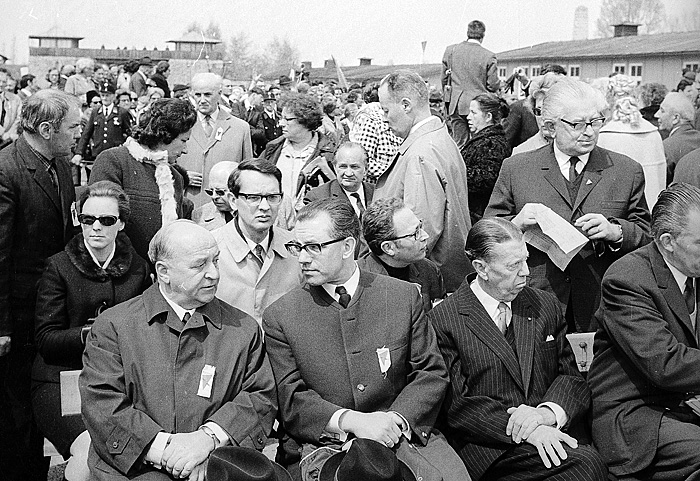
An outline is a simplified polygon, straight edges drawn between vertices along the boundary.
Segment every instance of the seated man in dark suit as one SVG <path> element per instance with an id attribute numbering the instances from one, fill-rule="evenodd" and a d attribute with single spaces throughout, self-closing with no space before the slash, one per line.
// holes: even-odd
<path id="1" fill-rule="evenodd" d="M 560 269 L 543 251 L 531 246 L 528 263 L 531 270 L 530 286 L 551 292 L 556 295 L 565 314 L 570 331 L 589 332 L 596 330 L 590 322 L 600 298 L 600 280 L 610 264 L 623 255 L 649 242 L 649 213 L 644 194 L 644 175 L 641 165 L 628 157 L 597 147 L 598 135 L 605 120 L 603 113 L 607 105 L 602 94 L 583 82 L 563 77 L 549 89 L 542 105 L 542 127 L 554 141 L 536 150 L 515 155 L 504 161 L 484 217 L 504 217 L 524 231 L 537 228 L 536 212 L 545 206 L 580 230 L 589 240 L 564 269 Z"/>
<path id="2" fill-rule="evenodd" d="M 613 474 L 619 479 L 656 480 L 696 479 L 700 472 L 700 412 L 697 396 L 700 391 L 700 352 L 698 336 L 698 312 L 697 293 L 700 274 L 700 189 L 690 184 L 673 184 L 660 194 L 653 210 L 651 229 L 655 241 L 618 260 L 608 270 L 602 282 L 602 300 L 595 316 L 599 325 L 594 346 L 594 356 L 588 376 L 593 395 L 593 439 Z"/>
<path id="3" fill-rule="evenodd" d="M 266 343 L 278 388 L 282 425 L 291 438 L 283 440 L 282 447 L 286 465 L 292 465 L 322 446 L 339 448 L 348 437 L 368 438 L 392 448 L 399 444 L 409 443 L 437 467 L 445 481 L 469 479 L 466 469 L 441 435 L 432 429 L 448 382 L 444 364 L 437 347 L 434 332 L 424 315 L 419 293 L 415 286 L 389 277 L 369 273 L 358 268 L 353 256 L 359 232 L 359 223 L 349 203 L 336 199 L 323 199 L 305 206 L 299 211 L 294 231 L 295 240 L 286 244 L 291 254 L 298 257 L 306 283 L 284 295 L 265 310 L 262 317 Z M 299 477 L 298 468 L 290 471 Z"/>
<path id="4" fill-rule="evenodd" d="M 521 232 L 515 225 L 503 219 L 489 218 L 477 222 L 469 232 L 466 249 L 476 273 L 470 274 L 456 292 L 428 314 L 438 336 L 438 344 L 450 372 L 451 384 L 444 405 L 447 439 L 460 455 L 474 479 L 495 480 L 509 479 L 528 480 L 550 479 L 565 480 L 606 480 L 607 471 L 600 456 L 592 447 L 582 445 L 570 434 L 580 427 L 590 406 L 590 390 L 577 369 L 572 351 L 566 337 L 566 322 L 557 300 L 552 294 L 526 287 L 528 251 Z"/>
<path id="5" fill-rule="evenodd" d="M 394 198 L 376 200 L 367 209 L 362 218 L 363 234 L 371 252 L 357 261 L 359 267 L 370 272 L 386 275 L 417 284 L 420 288 L 425 312 L 429 311 L 434 303 L 445 298 L 446 293 L 441 272 L 435 263 L 426 258 L 428 235 L 422 227 L 422 222 L 401 200 Z"/>

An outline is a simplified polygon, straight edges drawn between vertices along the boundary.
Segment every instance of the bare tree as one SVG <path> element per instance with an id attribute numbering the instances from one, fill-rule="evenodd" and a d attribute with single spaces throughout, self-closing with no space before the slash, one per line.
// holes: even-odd
<path id="1" fill-rule="evenodd" d="M 266 51 L 270 61 L 269 69 L 276 71 L 289 70 L 299 65 L 299 60 L 300 56 L 299 51 L 287 38 L 281 39 L 275 36 L 271 42 L 266 46 Z"/>
<path id="2" fill-rule="evenodd" d="M 613 35 L 613 29 L 612 25 L 627 22 L 641 24 L 640 32 L 649 34 L 661 32 L 666 26 L 666 15 L 664 7 L 660 0 L 603 0 L 596 26 L 598 35 L 602 37 L 609 37 Z"/>
<path id="3" fill-rule="evenodd" d="M 681 32 L 700 31 L 700 7 L 692 10 L 682 12 L 673 16 L 669 22 L 669 30 L 672 32 Z"/>
<path id="4" fill-rule="evenodd" d="M 197 21 L 194 21 L 188 25 L 184 33 L 196 32 L 201 34 L 209 38 L 222 39 L 221 29 L 218 23 L 211 21 L 205 30 Z"/>

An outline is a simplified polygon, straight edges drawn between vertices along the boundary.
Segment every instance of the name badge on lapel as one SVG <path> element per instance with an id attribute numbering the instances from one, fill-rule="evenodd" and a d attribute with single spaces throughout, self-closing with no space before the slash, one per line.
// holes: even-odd
<path id="1" fill-rule="evenodd" d="M 388 348 L 384 347 L 376 349 L 381 373 L 383 374 L 386 379 L 386 374 L 391 365 L 390 352 Z"/>
<path id="2" fill-rule="evenodd" d="M 215 140 L 217 141 L 221 141 L 222 139 L 223 132 L 223 128 L 219 127 L 216 132 L 215 136 Z"/>
<path id="3" fill-rule="evenodd" d="M 113 121 L 115 126 L 119 126 L 120 125 L 119 120 L 118 118 L 114 118 L 114 120 Z"/>
<path id="4" fill-rule="evenodd" d="M 205 365 L 200 376 L 199 387 L 197 394 L 198 396 L 206 398 L 210 398 L 213 385 L 214 378 L 215 372 L 215 366 Z"/>
<path id="5" fill-rule="evenodd" d="M 74 228 L 80 226 L 80 222 L 79 222 L 77 210 L 76 206 L 76 202 L 72 202 L 70 209 L 71 211 L 71 217 Z"/>

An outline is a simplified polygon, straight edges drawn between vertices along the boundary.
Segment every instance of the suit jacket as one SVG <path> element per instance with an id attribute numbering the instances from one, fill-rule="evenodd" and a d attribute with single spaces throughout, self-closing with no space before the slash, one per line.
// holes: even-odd
<path id="1" fill-rule="evenodd" d="M 138 71 L 131 75 L 129 86 L 129 90 L 135 92 L 139 98 L 140 96 L 146 95 L 148 86 L 147 81 L 144 75 L 139 71 Z"/>
<path id="2" fill-rule="evenodd" d="M 467 234 L 471 226 L 467 195 L 467 182 L 466 167 L 458 148 L 439 119 L 433 118 L 408 136 L 402 143 L 394 160 L 378 179 L 375 198 L 395 197 L 401 199 L 423 222 L 423 228 L 429 235 L 427 256 L 440 267 L 448 293 L 456 290 L 466 275 L 472 270 L 464 250 Z"/>
<path id="3" fill-rule="evenodd" d="M 529 246 L 530 286 L 552 292 L 557 296 L 564 312 L 571 298 L 574 319 L 578 331 L 584 332 L 596 329 L 591 323 L 591 318 L 600 301 L 600 282 L 605 271 L 617 258 L 649 242 L 650 216 L 644 194 L 644 179 L 642 166 L 625 156 L 597 147 L 591 152 L 575 202 L 571 202 L 565 179 L 560 171 L 551 144 L 537 150 L 515 155 L 504 161 L 484 217 L 497 216 L 511 219 L 528 203 L 542 203 L 571 223 L 586 213 L 598 213 L 621 224 L 623 235 L 622 247 L 615 253 L 602 242 L 588 242 L 572 260 L 564 271 L 556 267 L 544 252 Z"/>
<path id="4" fill-rule="evenodd" d="M 131 125 L 131 117 L 128 110 L 120 108 L 114 105 L 109 116 L 106 118 L 103 112 L 103 108 L 93 109 L 89 119 L 83 131 L 78 145 L 77 150 L 84 158 L 88 155 L 88 147 L 91 147 L 91 159 L 96 158 L 101 152 L 110 148 L 122 145 L 130 133 Z"/>
<path id="5" fill-rule="evenodd" d="M 495 54 L 484 48 L 478 43 L 464 41 L 460 43 L 448 46 L 444 54 L 442 62 L 442 80 L 443 90 L 448 83 L 446 70 L 451 69 L 451 88 L 445 97 L 445 101 L 449 103 L 449 116 L 456 112 L 462 115 L 468 115 L 470 101 L 479 94 L 487 92 L 496 92 L 500 86 L 500 82 L 497 72 L 497 63 Z"/>
<path id="6" fill-rule="evenodd" d="M 73 226 L 71 209 L 76 198 L 68 159 L 55 159 L 55 167 L 60 187 L 60 195 L 53 186 L 50 176 L 43 164 L 28 144 L 24 136 L 20 136 L 13 144 L 0 151 L 0 229 L 0 336 L 23 333 L 33 333 L 34 325 L 33 305 L 35 301 L 38 282 L 45 268 L 48 258 L 61 251 L 77 231 Z M 18 306 L 30 306 L 31 312 L 18 313 Z M 28 341 L 33 343 L 33 335 Z"/>
<path id="7" fill-rule="evenodd" d="M 122 479 L 154 470 L 141 461 L 158 432 L 175 433 L 192 432 L 208 421 L 214 422 L 228 434 L 233 445 L 241 445 L 262 450 L 273 423 L 277 406 L 274 381 L 264 349 L 262 335 L 256 322 L 237 309 L 217 299 L 197 309 L 187 324 L 183 324 L 161 294 L 157 284 L 146 290 L 143 294 L 106 311 L 98 317 L 87 339 L 79 383 L 84 419 L 92 440 L 88 461 L 92 475 L 101 481 Z M 205 365 L 215 366 L 213 386 L 209 398 L 197 395 L 201 374 Z"/>
<path id="8" fill-rule="evenodd" d="M 512 302 L 512 317 L 510 326 L 514 331 L 517 356 L 468 284 L 474 277 L 470 276 L 456 292 L 429 313 L 428 317 L 436 331 L 439 345 L 452 380 L 444 404 L 445 435 L 463 459 L 471 476 L 477 481 L 492 463 L 515 444 L 505 432 L 509 417 L 507 409 L 522 404 L 536 406 L 544 402 L 552 402 L 560 406 L 569 417 L 564 430 L 579 423 L 590 407 L 590 390 L 577 368 L 572 350 L 566 338 L 566 322 L 556 299 L 551 294 L 525 287 Z"/>
<path id="9" fill-rule="evenodd" d="M 171 98 L 171 92 L 169 87 L 168 82 L 165 76 L 159 73 L 155 73 L 151 76 L 151 80 L 155 83 L 156 86 L 164 91 L 164 98 Z"/>
<path id="10" fill-rule="evenodd" d="M 423 314 L 421 299 L 414 285 L 391 278 L 360 271 L 359 287 L 345 310 L 319 286 L 305 285 L 294 289 L 267 308 L 263 314 L 263 327 L 266 334 L 266 344 L 277 383 L 281 418 L 287 432 L 299 443 L 320 444 L 323 432 L 332 415 L 339 409 L 346 408 L 363 412 L 397 411 L 409 422 L 414 438 L 425 446 L 438 413 L 447 383 L 447 374 L 436 344 L 434 331 Z M 384 347 L 390 350 L 391 366 L 385 376 L 381 373 L 376 350 Z"/>
<path id="11" fill-rule="evenodd" d="M 666 158 L 667 168 L 667 186 L 671 183 L 674 178 L 675 169 L 680 159 L 694 150 L 700 148 L 700 131 L 694 129 L 690 123 L 685 123 L 680 126 L 668 137 L 663 141 L 663 145 Z"/>
<path id="12" fill-rule="evenodd" d="M 506 137 L 510 145 L 511 149 L 521 144 L 539 132 L 539 128 L 534 114 L 525 104 L 526 100 L 519 100 L 510 105 L 510 111 L 508 116 L 504 121 L 504 128 Z"/>
<path id="13" fill-rule="evenodd" d="M 700 187 L 700 147 L 687 154 L 681 158 L 676 167 L 673 182 L 682 182 L 689 183 L 698 187 Z"/>
<path id="14" fill-rule="evenodd" d="M 258 116 L 256 126 L 251 130 L 251 134 L 256 156 L 260 156 L 265 149 L 267 143 L 282 136 L 282 129 L 279 123 L 279 115 L 274 117 L 269 116 L 267 112 L 264 111 Z"/>
<path id="15" fill-rule="evenodd" d="M 619 476 L 639 471 L 652 463 L 656 451 L 660 421 L 666 410 L 676 411 L 688 393 L 700 392 L 700 352 L 683 295 L 671 272 L 655 244 L 651 243 L 617 261 L 607 271 L 602 283 L 602 300 L 595 316 L 599 325 L 594 344 L 594 356 L 588 375 L 588 380 L 593 392 L 593 440 L 613 475 Z"/>
<path id="16" fill-rule="evenodd" d="M 250 129 L 248 124 L 219 108 L 219 113 L 211 137 L 207 138 L 200 121 L 196 122 L 192 130 L 190 138 L 187 144 L 187 153 L 182 155 L 178 160 L 178 164 L 190 171 L 198 172 L 203 174 L 202 186 L 208 186 L 209 171 L 217 162 L 225 161 L 240 162 L 253 156 Z M 199 187 L 190 186 L 187 191 L 195 204 L 196 208 L 211 200 Z"/>
<path id="17" fill-rule="evenodd" d="M 22 103 L 17 95 L 8 92 L 0 93 L 0 102 L 5 110 L 4 122 L 0 126 L 0 141 L 15 141 L 18 137 L 18 131 L 21 107 Z"/>
<path id="18" fill-rule="evenodd" d="M 226 223 L 225 216 L 216 206 L 213 202 L 209 202 L 198 207 L 193 211 L 191 220 L 210 231 L 213 231 L 225 225 Z"/>
<path id="19" fill-rule="evenodd" d="M 439 269 L 435 263 L 426 258 L 408 265 L 409 273 L 408 281 L 419 286 L 421 294 L 424 312 L 428 312 L 432 307 L 433 301 L 445 299 L 446 295 L 443 279 Z M 378 257 L 373 253 L 367 253 L 369 254 L 357 260 L 358 267 L 363 270 L 377 274 L 385 275 L 389 275 L 384 265 Z"/>

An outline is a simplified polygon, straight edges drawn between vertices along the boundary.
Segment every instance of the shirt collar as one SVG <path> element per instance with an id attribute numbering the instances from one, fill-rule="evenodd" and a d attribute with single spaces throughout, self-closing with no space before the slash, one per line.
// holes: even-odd
<path id="1" fill-rule="evenodd" d="M 685 284 L 687 280 L 688 276 L 685 275 L 667 261 L 665 261 L 671 272 L 675 280 L 678 285 L 682 294 L 685 290 Z"/>
<path id="2" fill-rule="evenodd" d="M 189 313 L 191 317 L 196 309 L 187 310 L 183 308 L 177 304 L 167 297 L 166 293 L 164 292 L 161 284 L 157 285 L 163 297 L 168 304 L 173 310 L 179 319 L 182 321 L 186 313 Z"/>
<path id="3" fill-rule="evenodd" d="M 218 120 L 219 111 L 219 107 L 217 106 L 215 110 L 215 111 L 210 114 L 209 115 L 210 117 L 215 123 L 217 118 Z M 202 112 L 197 111 L 197 115 L 199 123 L 204 123 L 206 115 L 201 113 Z"/>
<path id="4" fill-rule="evenodd" d="M 473 43 L 479 45 L 481 45 L 481 41 L 478 40 L 473 38 L 469 38 L 468 40 L 467 38 L 467 43 Z"/>
<path id="5" fill-rule="evenodd" d="M 555 157 L 561 170 L 566 165 L 568 166 L 571 156 L 562 152 L 558 147 L 555 140 L 553 143 Z M 590 155 L 590 151 L 589 153 L 575 156 L 579 158 L 580 164 L 582 170 L 588 162 Z"/>
<path id="6" fill-rule="evenodd" d="M 113 243 L 112 249 L 109 255 L 102 265 L 93 252 L 91 248 L 87 242 L 83 238 L 83 242 L 88 252 L 93 260 L 97 265 L 103 269 L 106 269 L 115 255 L 116 247 L 116 243 Z"/>
<path id="7" fill-rule="evenodd" d="M 354 266 L 354 270 L 352 275 L 348 280 L 341 284 L 332 284 L 330 283 L 322 284 L 323 289 L 334 299 L 337 300 L 339 299 L 339 295 L 335 291 L 338 286 L 344 286 L 347 292 L 351 298 L 355 295 L 359 284 L 360 271 L 355 261 Z"/>
<path id="8" fill-rule="evenodd" d="M 411 129 L 410 130 L 409 135 L 411 134 L 422 126 L 427 123 L 434 118 L 438 118 L 433 115 L 430 115 L 430 116 L 413 125 Z"/>
<path id="9" fill-rule="evenodd" d="M 495 321 L 498 314 L 498 307 L 500 302 L 504 302 L 511 310 L 511 301 L 500 301 L 494 298 L 483 290 L 482 286 L 480 285 L 479 276 L 477 276 L 470 284 L 471 290 L 485 309 L 491 319 Z"/>

